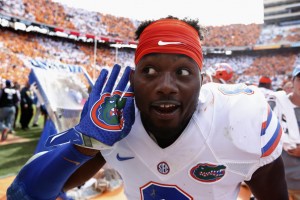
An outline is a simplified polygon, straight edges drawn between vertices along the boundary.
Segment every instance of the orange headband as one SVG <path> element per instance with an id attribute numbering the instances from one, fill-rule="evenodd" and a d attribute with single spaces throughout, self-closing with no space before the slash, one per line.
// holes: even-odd
<path id="1" fill-rule="evenodd" d="M 197 31 L 191 26 L 185 22 L 179 20 L 173 19 L 163 19 L 154 22 L 149 25 L 142 33 L 140 37 L 139 42 L 135 54 L 135 64 L 137 65 L 141 58 L 146 55 L 152 53 L 166 53 L 183 54 L 193 59 L 198 65 L 201 70 L 203 60 L 202 49 L 199 36 Z"/>

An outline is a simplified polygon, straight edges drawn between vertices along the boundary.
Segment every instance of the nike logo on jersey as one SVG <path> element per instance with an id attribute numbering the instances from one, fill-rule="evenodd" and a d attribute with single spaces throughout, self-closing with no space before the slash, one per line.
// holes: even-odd
<path id="1" fill-rule="evenodd" d="M 158 44 L 159 46 L 172 45 L 183 44 L 180 42 L 169 42 L 159 41 Z"/>
<path id="2" fill-rule="evenodd" d="M 118 161 L 123 161 L 132 159 L 135 157 L 121 157 L 119 154 L 119 152 L 116 157 Z"/>

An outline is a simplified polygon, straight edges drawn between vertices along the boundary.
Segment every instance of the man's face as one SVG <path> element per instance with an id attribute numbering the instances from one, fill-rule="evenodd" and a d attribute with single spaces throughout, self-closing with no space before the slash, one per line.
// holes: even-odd
<path id="1" fill-rule="evenodd" d="M 133 84 L 136 102 L 137 106 L 141 113 L 142 120 L 146 130 L 151 132 L 159 137 L 166 138 L 178 135 L 185 127 L 189 121 L 197 105 L 201 85 L 200 70 L 196 63 L 190 58 L 184 55 L 172 54 L 149 54 L 142 58 L 137 65 L 134 73 L 131 77 L 131 83 Z"/>

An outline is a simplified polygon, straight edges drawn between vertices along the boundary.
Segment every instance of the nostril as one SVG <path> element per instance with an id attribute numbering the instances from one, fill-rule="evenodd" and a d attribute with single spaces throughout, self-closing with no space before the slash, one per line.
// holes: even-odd
<path id="1" fill-rule="evenodd" d="M 162 77 L 158 85 L 158 91 L 165 94 L 174 93 L 178 92 L 177 83 L 176 85 L 176 80 L 170 75 L 166 75 Z"/>

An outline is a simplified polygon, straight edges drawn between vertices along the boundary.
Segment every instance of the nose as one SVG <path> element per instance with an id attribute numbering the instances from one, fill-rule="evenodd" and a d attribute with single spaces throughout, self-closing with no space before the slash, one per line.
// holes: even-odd
<path id="1" fill-rule="evenodd" d="M 175 75 L 173 75 L 170 73 L 162 73 L 158 83 L 157 90 L 157 92 L 161 94 L 176 94 L 178 92 L 178 88 L 176 79 Z"/>

